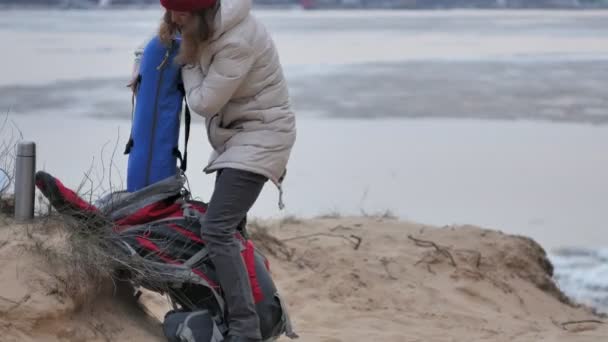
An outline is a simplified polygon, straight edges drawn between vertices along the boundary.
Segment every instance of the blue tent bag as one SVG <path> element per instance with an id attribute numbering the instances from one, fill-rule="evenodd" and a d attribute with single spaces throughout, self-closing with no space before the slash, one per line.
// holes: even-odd
<path id="1" fill-rule="evenodd" d="M 134 192 L 169 177 L 175 176 L 186 169 L 187 147 L 190 119 L 190 114 L 186 104 L 186 136 L 183 159 L 178 148 L 180 125 L 180 119 L 185 96 L 180 72 L 181 67 L 173 61 L 179 49 L 180 40 L 175 39 L 170 46 L 163 44 L 157 35 L 148 42 L 144 48 L 135 89 L 131 136 L 124 152 L 129 155 L 127 173 L 127 192 Z M 176 166 L 178 158 L 181 162 L 181 167 Z"/>

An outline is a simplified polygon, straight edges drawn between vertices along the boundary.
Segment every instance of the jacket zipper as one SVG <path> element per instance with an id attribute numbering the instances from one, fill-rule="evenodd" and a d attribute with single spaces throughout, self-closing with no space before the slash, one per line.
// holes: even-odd
<path id="1" fill-rule="evenodd" d="M 154 110 L 152 126 L 152 131 L 150 137 L 150 148 L 147 163 L 145 179 L 145 184 L 146 186 L 150 184 L 150 176 L 153 151 L 154 142 L 158 117 L 158 105 L 160 92 L 160 88 L 162 84 L 165 67 L 168 61 L 171 52 L 171 48 L 168 48 L 161 63 L 158 67 L 157 65 L 157 70 L 160 70 L 160 73 L 157 85 L 155 98 L 154 101 Z"/>

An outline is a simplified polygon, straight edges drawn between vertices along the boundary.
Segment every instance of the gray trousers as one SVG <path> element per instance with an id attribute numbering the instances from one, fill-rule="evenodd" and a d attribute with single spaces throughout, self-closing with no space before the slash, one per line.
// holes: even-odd
<path id="1" fill-rule="evenodd" d="M 223 169 L 218 172 L 214 190 L 206 213 L 201 232 L 207 242 L 210 258 L 216 268 L 217 275 L 225 297 L 229 320 L 229 334 L 257 339 L 261 339 L 259 320 L 256 312 L 248 274 L 241 253 L 241 245 L 234 235 L 239 225 L 246 220 L 246 215 L 257 199 L 267 179 L 263 176 L 250 172 L 234 169 Z"/>

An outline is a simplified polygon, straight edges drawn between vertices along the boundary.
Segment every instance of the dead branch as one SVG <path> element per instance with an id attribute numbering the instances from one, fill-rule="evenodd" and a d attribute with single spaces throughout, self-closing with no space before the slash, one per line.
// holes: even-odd
<path id="1" fill-rule="evenodd" d="M 106 173 L 105 174 L 106 169 L 104 159 L 104 153 L 107 146 L 107 145 L 111 142 L 107 141 L 103 145 L 101 149 L 100 156 L 101 169 L 102 173 L 100 178 L 98 173 L 97 176 L 99 180 L 98 186 L 96 187 L 94 191 L 97 191 L 100 187 L 102 188 L 103 187 L 103 183 L 105 179 Z"/>
<path id="2" fill-rule="evenodd" d="M 427 262 L 425 263 L 427 267 L 428 272 L 434 275 L 436 274 L 431 268 L 431 263 L 432 263 L 438 260 L 436 258 L 429 262 Z M 425 257 L 423 257 L 414 264 L 414 266 L 417 266 L 422 263 L 425 262 Z"/>
<path id="3" fill-rule="evenodd" d="M 567 327 L 569 325 L 575 324 L 588 323 L 605 324 L 605 322 L 597 320 L 589 319 L 591 320 L 586 320 L 570 321 L 564 322 L 560 324 L 563 330 L 568 330 Z"/>
<path id="4" fill-rule="evenodd" d="M 117 137 L 112 154 L 110 160 L 109 175 L 109 179 L 110 191 L 114 191 L 117 189 L 114 189 L 112 182 L 112 169 L 114 168 L 118 171 L 116 164 L 115 165 L 114 160 L 119 142 L 120 138 L 120 128 L 118 128 Z M 117 172 L 118 173 L 120 180 L 120 189 L 122 189 L 124 184 L 123 185 L 123 180 L 121 174 L 120 176 L 120 172 Z"/>
<path id="5" fill-rule="evenodd" d="M 294 240 L 311 238 L 312 237 L 323 236 L 343 239 L 352 244 L 354 249 L 357 250 L 360 246 L 362 241 L 361 237 L 354 235 L 350 235 L 349 237 L 342 235 L 326 233 L 313 233 L 315 234 L 310 234 L 288 238 L 280 240 L 282 242 L 294 241 Z"/>
<path id="6" fill-rule="evenodd" d="M 455 251 L 460 252 L 474 254 L 475 258 L 474 265 L 476 269 L 479 269 L 481 265 L 482 257 L 482 255 L 480 251 L 469 249 L 460 249 Z"/>
<path id="7" fill-rule="evenodd" d="M 564 329 L 557 320 L 556 320 L 552 317 L 550 317 L 550 319 L 553 325 L 559 328 Z"/>
<path id="8" fill-rule="evenodd" d="M 92 323 L 92 322 L 88 324 L 93 330 L 101 335 L 107 342 L 111 342 L 112 340 L 107 334 L 106 332 L 105 332 L 98 326 L 94 323 Z"/>
<path id="9" fill-rule="evenodd" d="M 350 237 L 356 240 L 357 240 L 357 241 L 354 247 L 355 250 L 358 250 L 362 242 L 362 238 L 358 236 L 351 234 Z"/>
<path id="10" fill-rule="evenodd" d="M 453 257 L 446 247 L 442 247 L 438 246 L 435 242 L 431 241 L 417 239 L 408 234 L 408 238 L 413 241 L 414 241 L 417 246 L 422 247 L 433 247 L 437 250 L 436 251 L 450 259 L 450 262 L 452 266 L 457 267 L 456 263 Z"/>
<path id="11" fill-rule="evenodd" d="M 75 190 L 75 192 L 81 194 L 83 198 L 84 197 L 88 197 L 89 198 L 89 202 L 92 202 L 92 198 L 94 191 L 93 192 L 94 185 L 92 177 L 91 179 L 91 174 L 93 170 L 95 161 L 95 160 L 94 156 L 90 166 L 88 170 L 84 172 L 84 174 L 83 178 L 78 186 Z M 82 190 L 86 183 L 90 183 L 90 187 L 91 191 L 83 192 L 82 191 Z"/>
<path id="12" fill-rule="evenodd" d="M 392 274 L 389 269 L 388 266 L 390 262 L 393 262 L 389 258 L 383 257 L 380 260 L 381 264 L 383 265 L 384 269 L 388 276 L 390 280 L 398 280 L 398 278 L 393 275 Z"/>
<path id="13" fill-rule="evenodd" d="M 14 128 L 16 129 L 19 134 L 20 141 L 21 140 L 25 139 L 24 138 L 24 137 L 23 133 L 15 122 L 15 121 L 11 119 L 11 123 L 12 123 Z"/>
<path id="14" fill-rule="evenodd" d="M 272 255 L 280 258 L 282 257 L 291 262 L 295 254 L 295 249 L 289 249 L 284 243 L 274 236 L 269 233 L 266 228 L 258 226 L 256 223 L 251 223 L 251 227 L 256 229 L 250 230 L 250 237 L 263 251 Z"/>
<path id="15" fill-rule="evenodd" d="M 332 232 L 334 232 L 338 230 L 353 230 L 353 228 L 347 226 L 339 225 L 337 226 L 330 229 L 328 229 Z"/>
<path id="16" fill-rule="evenodd" d="M 24 303 L 28 301 L 31 297 L 31 296 L 32 295 L 28 294 L 18 301 L 14 301 L 3 297 L 1 298 L 9 302 L 13 303 L 13 305 L 9 308 L 0 312 L 0 313 L 5 314 L 6 314 L 13 310 L 17 308 Z"/>
<path id="17" fill-rule="evenodd" d="M 19 302 L 15 301 L 11 299 L 9 299 L 3 296 L 0 296 L 0 300 L 1 299 L 7 302 L 17 305 L 19 305 Z"/>
<path id="18" fill-rule="evenodd" d="M 14 182 L 15 172 L 15 161 L 17 144 L 20 140 L 18 135 L 16 135 L 15 130 L 19 131 L 17 126 L 10 120 L 14 127 L 9 127 L 9 112 L 8 110 L 0 126 L 0 169 L 3 170 L 8 178 L 8 182 L 5 189 L 0 189 L 0 194 L 6 191 L 10 185 Z"/>

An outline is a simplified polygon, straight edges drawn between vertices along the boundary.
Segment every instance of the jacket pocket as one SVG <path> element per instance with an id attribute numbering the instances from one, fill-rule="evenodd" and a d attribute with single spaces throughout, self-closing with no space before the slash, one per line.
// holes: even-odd
<path id="1" fill-rule="evenodd" d="M 233 137 L 237 130 L 227 129 L 221 127 L 221 120 L 218 113 L 210 118 L 207 124 L 207 131 L 208 139 L 213 149 L 219 153 L 222 153 L 226 148 L 225 143 Z"/>

